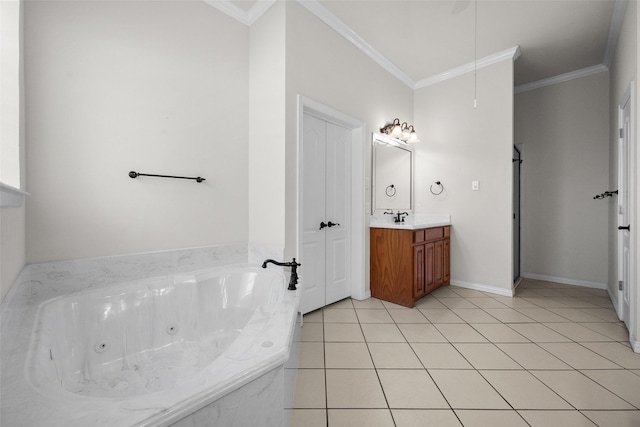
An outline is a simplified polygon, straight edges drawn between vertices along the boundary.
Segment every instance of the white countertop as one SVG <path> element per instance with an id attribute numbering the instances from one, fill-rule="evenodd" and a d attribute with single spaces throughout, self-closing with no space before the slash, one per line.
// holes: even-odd
<path id="1" fill-rule="evenodd" d="M 400 223 L 394 223 L 394 215 L 384 214 L 371 216 L 370 224 L 370 228 L 408 229 L 412 230 L 419 229 L 446 226 L 451 225 L 450 215 L 446 214 L 426 214 L 418 213 L 405 216 L 405 221 Z"/>

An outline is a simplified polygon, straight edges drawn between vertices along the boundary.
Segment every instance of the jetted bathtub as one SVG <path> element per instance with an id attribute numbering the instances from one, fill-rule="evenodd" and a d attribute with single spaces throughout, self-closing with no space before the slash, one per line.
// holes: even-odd
<path id="1" fill-rule="evenodd" d="M 170 425 L 209 407 L 219 419 L 233 420 L 235 416 L 220 415 L 221 411 L 251 411 L 249 403 L 254 398 L 272 399 L 263 405 L 277 405 L 278 397 L 264 389 L 281 382 L 283 364 L 288 359 L 298 304 L 297 292 L 286 290 L 287 278 L 279 271 L 256 268 L 227 268 L 141 281 L 71 294 L 49 300 L 39 307 L 25 363 L 25 379 L 39 395 L 32 414 L 26 416 L 25 425 L 97 426 Z M 217 406 L 213 403 L 233 392 L 235 401 Z M 266 377 L 264 385 L 258 384 L 256 390 L 243 393 L 243 388 Z M 282 391 L 282 385 L 276 385 L 274 390 Z"/>

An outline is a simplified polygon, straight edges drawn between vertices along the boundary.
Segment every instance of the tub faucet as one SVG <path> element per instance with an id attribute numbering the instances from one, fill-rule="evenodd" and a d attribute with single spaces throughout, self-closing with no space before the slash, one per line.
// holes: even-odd
<path id="1" fill-rule="evenodd" d="M 293 258 L 292 262 L 278 262 L 271 259 L 268 259 L 263 262 L 262 268 L 267 268 L 267 263 L 271 263 L 275 265 L 286 267 L 291 267 L 291 273 L 289 285 L 287 290 L 297 290 L 296 285 L 298 280 L 297 267 L 301 266 L 301 264 L 296 262 L 296 258 Z"/>

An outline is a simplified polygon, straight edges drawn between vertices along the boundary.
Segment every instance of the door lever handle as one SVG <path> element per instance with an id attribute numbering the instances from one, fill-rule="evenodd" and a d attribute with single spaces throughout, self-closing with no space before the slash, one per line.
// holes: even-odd
<path id="1" fill-rule="evenodd" d="M 330 221 L 329 221 L 327 225 L 329 227 L 338 226 L 341 224 L 337 223 L 334 223 Z"/>
<path id="2" fill-rule="evenodd" d="M 630 225 L 626 225 L 628 226 L 618 226 L 618 230 L 625 230 L 630 231 Z"/>
<path id="3" fill-rule="evenodd" d="M 321 230 L 326 227 L 331 226 L 325 223 L 326 222 L 322 222 L 321 221 L 319 230 Z"/>

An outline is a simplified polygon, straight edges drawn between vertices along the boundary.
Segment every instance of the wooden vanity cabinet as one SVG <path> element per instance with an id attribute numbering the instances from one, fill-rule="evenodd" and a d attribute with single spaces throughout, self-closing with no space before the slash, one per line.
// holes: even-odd
<path id="1" fill-rule="evenodd" d="M 383 228 L 371 228 L 370 233 L 371 262 L 370 273 L 371 292 L 373 297 L 408 307 L 414 307 L 415 301 L 442 285 L 448 285 L 450 281 L 450 226 L 412 230 L 395 229 Z"/>

